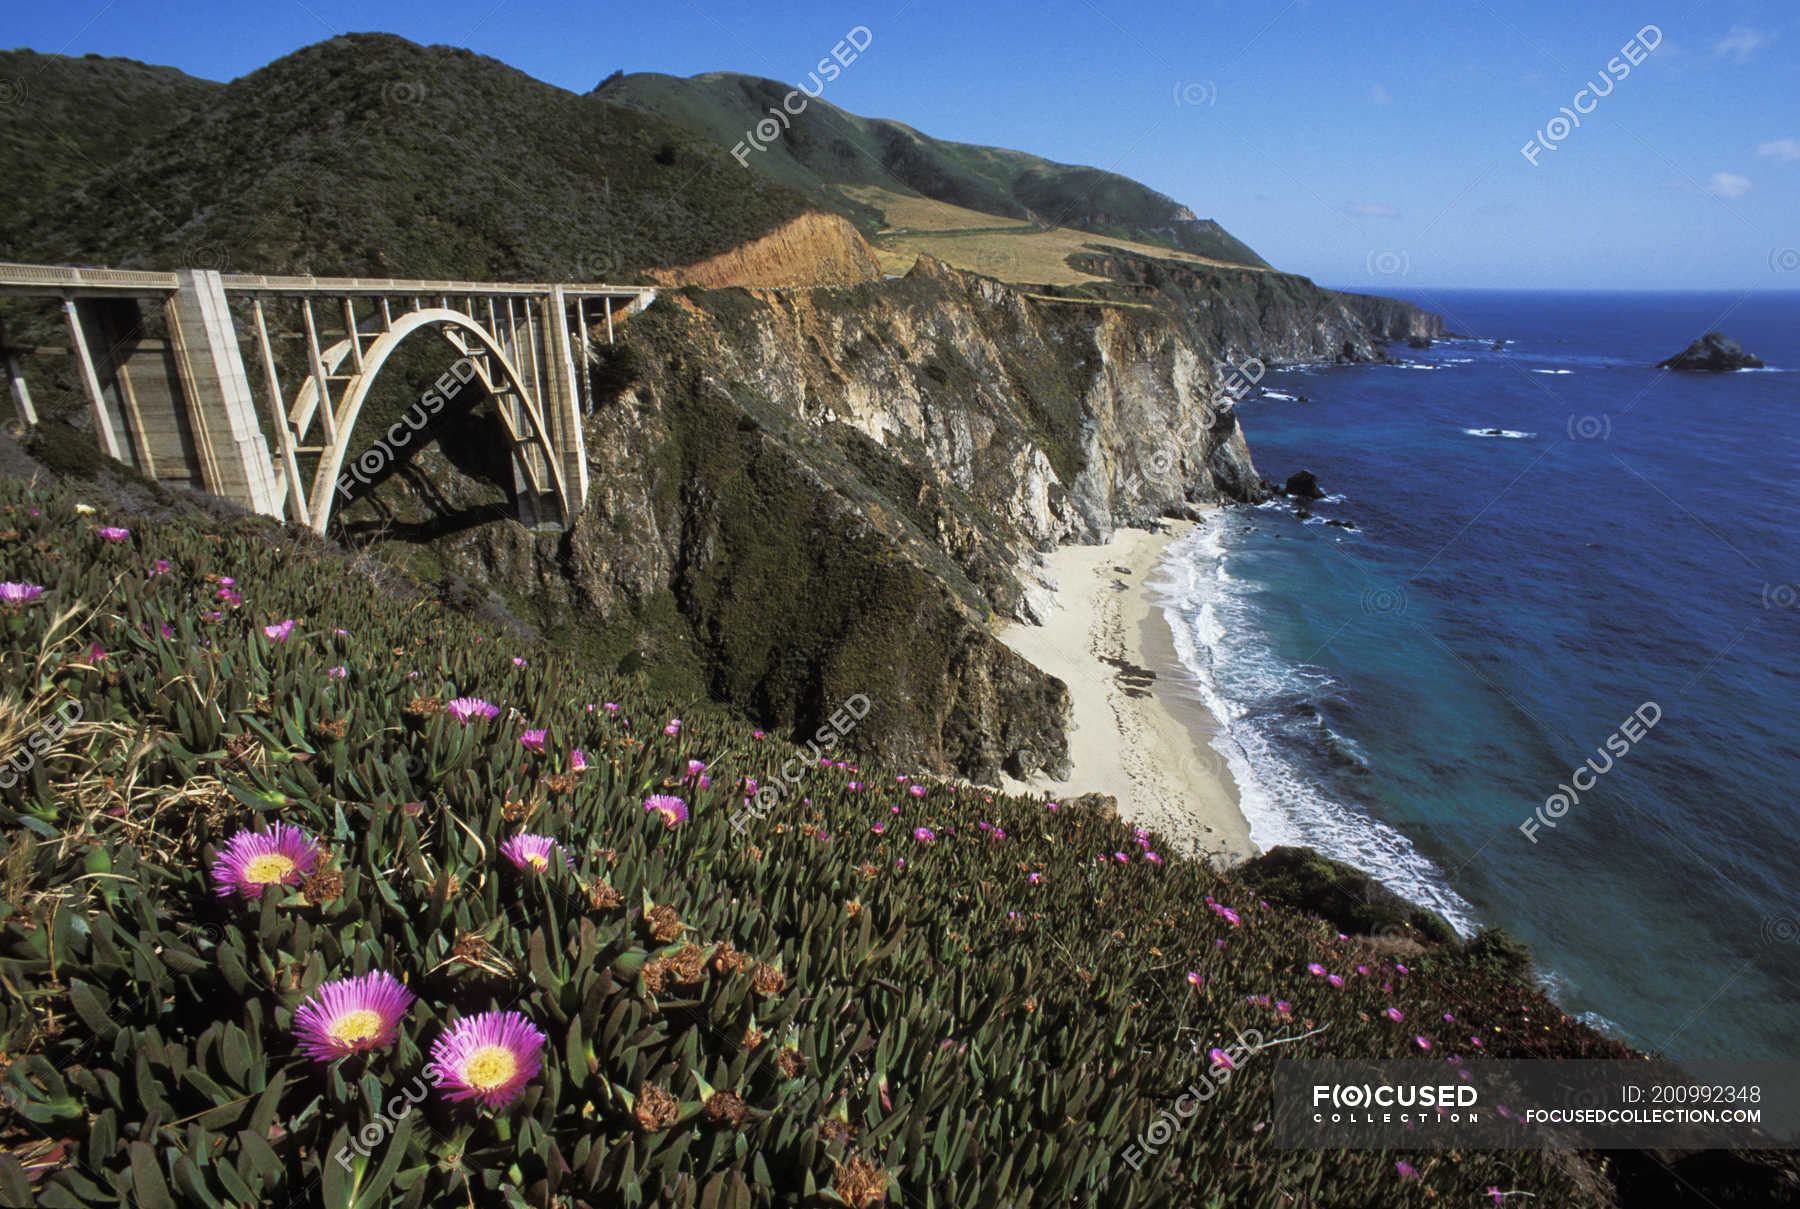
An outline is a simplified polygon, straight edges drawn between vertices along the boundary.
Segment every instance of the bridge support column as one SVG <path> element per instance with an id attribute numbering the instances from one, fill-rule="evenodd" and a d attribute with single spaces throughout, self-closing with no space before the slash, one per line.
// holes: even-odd
<path id="1" fill-rule="evenodd" d="M 283 517 L 283 500 L 269 448 L 257 420 L 255 404 L 237 340 L 220 273 L 208 270 L 179 270 L 177 290 L 165 307 L 205 489 L 262 515 Z"/>

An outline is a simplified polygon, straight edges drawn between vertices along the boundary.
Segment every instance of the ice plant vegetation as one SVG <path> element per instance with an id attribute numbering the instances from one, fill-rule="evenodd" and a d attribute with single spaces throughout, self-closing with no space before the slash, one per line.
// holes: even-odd
<path id="1" fill-rule="evenodd" d="M 500 1109 L 514 1101 L 541 1069 L 541 1052 L 548 1037 L 518 1011 L 490 1011 L 456 1021 L 432 1044 L 430 1070 L 450 1101 L 476 1099 L 490 1109 Z"/>
<path id="2" fill-rule="evenodd" d="M 258 897 L 269 885 L 298 885 L 317 865 L 319 853 L 316 843 L 300 829 L 276 822 L 267 833 L 242 830 L 235 834 L 215 861 L 213 871 L 217 894 L 223 897 L 237 894 L 247 898 Z"/>
<path id="3" fill-rule="evenodd" d="M 372 971 L 364 975 L 322 983 L 294 1014 L 293 1030 L 303 1053 L 323 1063 L 364 1051 L 389 1047 L 398 1039 L 400 1023 L 415 997 L 398 979 L 384 971 Z"/>

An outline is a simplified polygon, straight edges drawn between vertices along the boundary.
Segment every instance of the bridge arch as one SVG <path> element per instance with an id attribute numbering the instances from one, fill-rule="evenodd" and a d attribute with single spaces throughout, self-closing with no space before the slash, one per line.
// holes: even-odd
<path id="1" fill-rule="evenodd" d="M 362 407 L 386 362 L 407 338 L 420 331 L 434 331 L 474 367 L 474 377 L 495 401 L 517 459 L 535 493 L 555 497 L 565 525 L 580 511 L 580 502 L 572 497 L 541 406 L 525 377 L 493 334 L 474 316 L 446 307 L 425 307 L 396 318 L 367 346 L 346 338 L 320 353 L 321 372 L 304 382 L 296 398 L 295 415 L 303 427 L 322 400 L 332 419 L 314 479 L 308 512 L 311 528 L 321 535 L 326 532 Z M 334 407 L 326 377 L 336 377 L 347 361 L 354 366 Z"/>

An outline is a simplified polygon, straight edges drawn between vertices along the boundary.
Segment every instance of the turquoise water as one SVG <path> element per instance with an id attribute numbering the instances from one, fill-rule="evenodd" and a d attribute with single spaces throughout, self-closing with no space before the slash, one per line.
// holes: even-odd
<path id="1" fill-rule="evenodd" d="M 1800 802 L 1800 733 L 1792 719 L 1800 660 L 1800 539 L 1794 523 L 1800 498 L 1800 295 L 1502 293 L 1457 291 L 1408 296 L 1478 339 L 1441 342 L 1398 365 L 1273 371 L 1239 412 L 1259 469 L 1272 480 L 1310 468 L 1330 495 L 1305 522 L 1286 503 L 1232 511 L 1182 541 L 1158 581 L 1191 684 L 1222 722 L 1218 745 L 1232 765 L 1258 843 L 1307 843 L 1355 863 L 1464 928 L 1499 923 L 1529 941 L 1557 1001 L 1636 1044 L 1680 1058 L 1800 1058 Z M 1765 372 L 1684 376 L 1651 368 L 1710 327 L 1723 330 L 1770 363 Z"/>

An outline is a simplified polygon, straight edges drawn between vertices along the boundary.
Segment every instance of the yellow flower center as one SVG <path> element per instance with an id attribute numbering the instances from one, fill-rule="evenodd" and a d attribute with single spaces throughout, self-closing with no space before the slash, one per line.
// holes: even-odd
<path id="1" fill-rule="evenodd" d="M 464 1063 L 462 1076 L 469 1085 L 479 1091 L 490 1091 L 503 1085 L 513 1078 L 517 1070 L 517 1059 L 510 1049 L 496 1045 L 487 1045 L 476 1050 Z"/>
<path id="2" fill-rule="evenodd" d="M 549 866 L 549 861 L 543 854 L 532 854 L 527 857 L 527 863 L 537 870 L 541 871 L 546 870 Z"/>
<path id="3" fill-rule="evenodd" d="M 328 1031 L 332 1039 L 342 1045 L 353 1046 L 376 1037 L 381 1032 L 382 1020 L 380 1014 L 372 1010 L 362 1009 L 346 1013 L 335 1020 Z"/>
<path id="4" fill-rule="evenodd" d="M 287 856 L 275 853 L 270 853 L 254 857 L 246 863 L 244 874 L 246 881 L 256 884 L 268 884 L 282 882 L 296 867 L 295 862 Z"/>

